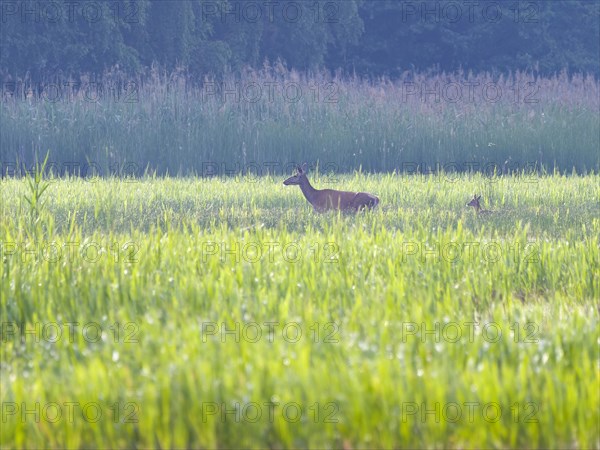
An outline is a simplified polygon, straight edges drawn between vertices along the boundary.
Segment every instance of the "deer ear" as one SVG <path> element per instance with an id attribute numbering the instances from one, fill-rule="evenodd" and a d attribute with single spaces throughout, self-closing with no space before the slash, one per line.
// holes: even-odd
<path id="1" fill-rule="evenodd" d="M 302 171 L 305 172 L 306 172 L 307 168 L 307 164 L 306 162 L 302 164 Z"/>
<path id="2" fill-rule="evenodd" d="M 479 195 L 479 197 L 478 195 L 476 199 L 479 200 L 481 199 L 481 195 Z"/>

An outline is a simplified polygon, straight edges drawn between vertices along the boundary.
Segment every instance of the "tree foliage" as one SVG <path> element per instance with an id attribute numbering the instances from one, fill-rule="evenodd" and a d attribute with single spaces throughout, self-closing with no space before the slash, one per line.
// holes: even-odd
<path id="1" fill-rule="evenodd" d="M 186 67 L 199 76 L 208 73 L 219 74 L 249 66 L 257 67 L 267 60 L 280 60 L 299 70 L 338 69 L 370 76 L 397 76 L 406 70 L 419 69 L 493 71 L 537 70 L 541 73 L 553 73 L 563 69 L 600 75 L 600 3 L 586 0 L 546 1 L 467 2 L 446 0 L 432 1 L 377 0 L 261 1 L 229 0 L 122 0 L 106 2 L 60 0 L 51 2 L 3 0 L 1 4 L 0 73 L 18 75 L 26 73 L 33 79 L 58 74 L 101 73 L 117 65 L 124 70 L 133 72 L 156 63 L 167 68 Z"/>

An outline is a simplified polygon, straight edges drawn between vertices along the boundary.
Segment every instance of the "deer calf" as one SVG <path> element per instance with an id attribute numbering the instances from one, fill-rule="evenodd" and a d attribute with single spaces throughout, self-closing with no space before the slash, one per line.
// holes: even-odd
<path id="1" fill-rule="evenodd" d="M 477 214 L 488 214 L 492 212 L 491 210 L 486 210 L 481 208 L 480 203 L 481 195 L 477 196 L 478 195 L 474 195 L 473 199 L 466 205 L 468 206 L 472 206 L 476 210 Z"/>
<path id="2" fill-rule="evenodd" d="M 282 183 L 285 185 L 299 185 L 302 192 L 306 199 L 313 207 L 316 212 L 323 212 L 329 210 L 339 210 L 356 212 L 361 210 L 374 208 L 379 202 L 379 198 L 375 195 L 363 192 L 352 192 L 327 189 L 321 190 L 315 189 L 310 183 L 306 174 L 306 162 L 302 167 L 298 165 L 296 174 L 287 179 Z"/>

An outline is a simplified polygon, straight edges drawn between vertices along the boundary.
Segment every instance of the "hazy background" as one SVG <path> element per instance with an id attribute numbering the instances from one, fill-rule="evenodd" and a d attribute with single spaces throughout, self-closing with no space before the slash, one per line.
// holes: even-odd
<path id="1" fill-rule="evenodd" d="M 224 175 L 238 173 L 289 173 L 294 164 L 306 161 L 327 171 L 341 172 L 355 170 L 416 172 L 445 171 L 598 171 L 599 163 L 600 2 L 590 1 L 473 2 L 465 1 L 260 1 L 206 0 L 158 1 L 54 2 L 2 1 L 1 6 L 0 76 L 3 81 L 0 148 L 3 175 L 17 172 L 19 164 L 29 169 L 37 158 L 48 153 L 54 173 L 140 175 L 149 170 L 162 174 Z"/>

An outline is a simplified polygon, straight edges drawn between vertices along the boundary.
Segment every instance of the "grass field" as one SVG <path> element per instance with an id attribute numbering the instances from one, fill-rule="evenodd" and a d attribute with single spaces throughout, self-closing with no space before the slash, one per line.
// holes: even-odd
<path id="1" fill-rule="evenodd" d="M 346 175 L 308 174 L 317 187 L 372 191 L 381 198 L 378 210 L 354 215 L 313 213 L 296 187 L 283 187 L 281 177 L 94 179 L 71 178 L 52 181 L 36 203 L 25 179 L 1 180 L 0 268 L 2 448 L 400 448 L 600 448 L 599 408 L 599 176 L 530 175 L 493 177 L 480 174 L 372 175 L 356 173 Z M 482 194 L 483 206 L 495 212 L 479 217 L 465 205 L 475 192 Z"/>

